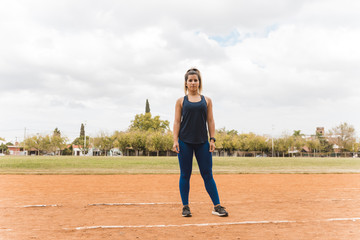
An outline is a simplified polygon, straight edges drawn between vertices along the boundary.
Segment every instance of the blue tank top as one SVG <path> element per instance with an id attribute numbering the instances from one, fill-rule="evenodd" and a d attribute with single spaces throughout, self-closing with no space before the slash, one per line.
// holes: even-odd
<path id="1" fill-rule="evenodd" d="M 183 100 L 181 121 L 179 135 L 179 139 L 184 142 L 194 144 L 199 144 L 204 143 L 208 141 L 207 128 L 207 104 L 204 96 L 201 95 L 201 101 L 197 102 L 189 102 L 187 94 Z"/>

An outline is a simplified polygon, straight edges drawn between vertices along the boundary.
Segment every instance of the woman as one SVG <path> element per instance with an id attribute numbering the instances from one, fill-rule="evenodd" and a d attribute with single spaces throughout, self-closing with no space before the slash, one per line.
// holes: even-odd
<path id="1" fill-rule="evenodd" d="M 175 106 L 174 135 L 174 139 L 173 149 L 178 155 L 181 175 L 179 183 L 180 193 L 183 205 L 182 217 L 191 217 L 188 199 L 189 197 L 190 179 L 192 170 L 192 162 L 194 153 L 197 160 L 202 178 L 203 178 L 206 189 L 214 205 L 214 209 L 212 214 L 224 217 L 228 215 L 224 207 L 221 206 L 217 189 L 212 172 L 212 153 L 215 149 L 215 125 L 213 117 L 212 102 L 210 98 L 201 95 L 202 85 L 202 81 L 200 71 L 195 68 L 191 68 L 186 73 L 184 86 L 185 96 L 178 99 Z M 210 136 L 210 144 L 208 140 L 208 131 Z M 207 131 L 206 123 L 209 126 Z"/>

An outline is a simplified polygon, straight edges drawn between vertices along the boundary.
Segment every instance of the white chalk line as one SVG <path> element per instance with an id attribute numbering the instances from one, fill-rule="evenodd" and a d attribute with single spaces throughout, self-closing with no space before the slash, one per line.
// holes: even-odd
<path id="1" fill-rule="evenodd" d="M 39 207 L 60 207 L 61 205 L 54 204 L 52 205 L 31 205 L 21 206 L 24 208 L 31 208 L 36 207 L 34 208 Z"/>
<path id="2" fill-rule="evenodd" d="M 180 203 L 178 202 L 160 202 L 156 203 L 148 202 L 147 203 L 143 202 L 144 203 L 102 203 L 88 204 L 88 206 L 120 206 L 143 205 L 180 205 Z"/>
<path id="3" fill-rule="evenodd" d="M 298 221 L 294 220 L 283 220 L 261 221 L 252 221 L 234 222 L 212 223 L 185 224 L 175 225 L 171 224 L 167 225 L 129 225 L 107 226 L 92 226 L 84 227 L 68 228 L 64 228 L 64 230 L 81 230 L 104 229 L 110 229 L 133 228 L 156 228 L 179 227 L 193 227 L 191 226 L 198 227 L 215 226 L 238 225 L 261 224 L 270 224 L 293 223 L 300 223 L 319 222 L 323 222 L 346 221 L 360 221 L 360 217 L 355 217 L 357 218 L 334 218 L 319 220 Z"/>
<path id="4" fill-rule="evenodd" d="M 123 206 L 152 205 L 182 205 L 178 202 L 141 202 L 137 203 L 126 202 L 124 203 L 96 203 L 86 205 L 88 206 Z M 22 208 L 27 208 L 46 207 L 61 207 L 62 205 L 55 204 L 49 205 L 42 204 L 40 205 L 30 205 L 22 206 Z M 313 200 L 308 200 L 312 202 L 323 201 L 353 201 L 357 199 L 315 199 Z M 242 203 L 255 202 L 259 202 L 257 201 L 227 201 L 228 204 L 242 202 Z M 208 202 L 206 202 L 191 202 L 191 204 L 204 204 Z M 268 202 L 279 202 L 276 200 L 272 201 L 265 201 Z"/>
<path id="5" fill-rule="evenodd" d="M 177 202 L 145 202 L 135 203 L 127 202 L 125 203 L 98 203 L 88 204 L 88 206 L 130 206 L 135 205 L 133 206 L 140 205 L 181 205 L 181 203 Z M 313 200 L 305 200 L 305 202 L 312 202 L 331 201 L 353 201 L 357 199 L 315 199 Z M 242 203 L 247 203 L 252 202 L 250 203 L 257 202 L 263 202 L 261 201 L 226 201 L 225 204 Z M 204 204 L 208 202 L 206 202 L 191 202 L 191 204 Z M 268 202 L 280 202 L 277 200 L 273 200 L 275 201 L 265 201 Z M 300 199 L 298 200 L 304 202 L 304 200 Z"/>
<path id="6" fill-rule="evenodd" d="M 351 201 L 358 200 L 360 199 L 329 199 L 329 201 Z M 324 200 L 318 200 L 321 201 L 326 201 L 326 199 Z"/>

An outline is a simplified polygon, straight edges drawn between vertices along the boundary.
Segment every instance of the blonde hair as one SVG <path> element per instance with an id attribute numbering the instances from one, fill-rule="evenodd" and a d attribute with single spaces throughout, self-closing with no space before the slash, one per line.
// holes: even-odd
<path id="1" fill-rule="evenodd" d="M 185 75 L 184 90 L 186 96 L 188 91 L 186 84 L 187 80 L 189 75 L 196 75 L 198 77 L 199 83 L 199 93 L 201 93 L 202 89 L 202 82 L 201 75 L 199 70 L 195 68 L 190 68 L 186 73 Z"/>

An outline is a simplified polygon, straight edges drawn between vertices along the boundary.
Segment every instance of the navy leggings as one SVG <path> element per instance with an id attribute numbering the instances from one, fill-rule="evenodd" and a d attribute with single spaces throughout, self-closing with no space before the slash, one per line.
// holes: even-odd
<path id="1" fill-rule="evenodd" d="M 181 197 L 183 205 L 188 205 L 189 201 L 190 179 L 192 171 L 193 155 L 195 151 L 195 156 L 197 160 L 201 175 L 204 181 L 205 187 L 214 205 L 220 204 L 219 196 L 212 172 L 212 154 L 209 150 L 209 142 L 201 144 L 190 144 L 179 140 L 179 145 L 180 151 L 178 154 L 179 163 L 180 167 L 180 176 L 179 185 Z"/>

